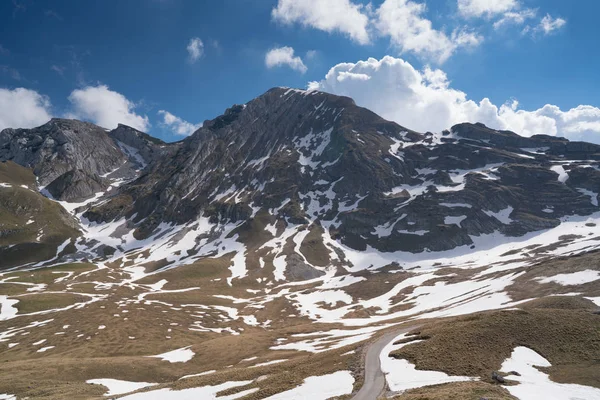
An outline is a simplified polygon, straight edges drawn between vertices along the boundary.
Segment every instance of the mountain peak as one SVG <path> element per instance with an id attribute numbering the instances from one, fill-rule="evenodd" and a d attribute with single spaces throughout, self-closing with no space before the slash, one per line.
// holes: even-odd
<path id="1" fill-rule="evenodd" d="M 133 136 L 149 142 L 153 143 L 157 145 L 166 145 L 167 143 L 160 139 L 156 137 L 150 135 L 137 129 L 127 125 L 120 123 L 119 122 L 117 127 L 109 132 L 109 135 L 114 136 L 112 137 L 118 136 L 122 138 L 126 136 Z M 121 141 L 127 142 L 127 140 L 123 140 Z"/>
<path id="2" fill-rule="evenodd" d="M 125 161 L 124 155 L 116 146 L 105 130 L 91 123 L 70 119 L 53 118 L 47 123 L 37 128 L 27 129 L 5 130 L 0 133 L 0 161 L 11 160 L 21 165 L 32 168 L 40 185 L 49 188 L 51 195 L 60 200 L 81 201 L 93 196 L 100 189 L 106 189 L 108 183 L 101 178 L 121 167 Z"/>

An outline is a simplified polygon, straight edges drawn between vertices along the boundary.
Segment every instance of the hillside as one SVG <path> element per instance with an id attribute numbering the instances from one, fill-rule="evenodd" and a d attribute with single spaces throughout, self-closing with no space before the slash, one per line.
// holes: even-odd
<path id="1" fill-rule="evenodd" d="M 546 135 L 526 137 L 476 124 L 460 124 L 438 133 L 412 131 L 356 105 L 352 99 L 316 91 L 275 88 L 245 104 L 233 106 L 182 141 L 168 144 L 123 124 L 111 131 L 77 120 L 55 120 L 35 129 L 6 129 L 0 136 L 0 392 L 33 398 L 99 398 L 140 391 L 124 398 L 179 397 L 261 399 L 284 392 L 279 398 L 302 398 L 302 387 L 316 385 L 329 397 L 352 396 L 363 384 L 363 352 L 374 338 L 406 330 L 381 355 L 394 370 L 385 372 L 387 388 L 400 398 L 517 398 L 512 385 L 491 380 L 491 372 L 503 371 L 504 363 L 525 346 L 553 365 L 544 369 L 552 381 L 600 391 L 596 331 L 600 298 L 600 207 L 600 146 Z M 417 386 L 403 378 L 414 368 L 441 374 Z M 542 326 L 546 336 L 535 333 Z"/>

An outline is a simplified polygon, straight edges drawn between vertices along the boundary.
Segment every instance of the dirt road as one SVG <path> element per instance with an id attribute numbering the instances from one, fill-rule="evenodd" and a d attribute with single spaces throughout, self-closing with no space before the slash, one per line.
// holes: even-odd
<path id="1" fill-rule="evenodd" d="M 418 327 L 413 325 L 404 327 L 388 332 L 373 342 L 369 344 L 367 350 L 365 358 L 365 365 L 364 369 L 365 373 L 364 382 L 362 387 L 351 400 L 376 400 L 383 392 L 386 386 L 385 377 L 381 370 L 380 361 L 380 355 L 384 347 L 390 343 L 396 336 L 410 331 Z"/>

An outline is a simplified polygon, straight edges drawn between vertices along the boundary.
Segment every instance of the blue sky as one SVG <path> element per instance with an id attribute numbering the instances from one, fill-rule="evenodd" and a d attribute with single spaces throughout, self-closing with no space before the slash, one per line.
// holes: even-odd
<path id="1" fill-rule="evenodd" d="M 128 122 L 166 140 L 178 140 L 204 120 L 217 116 L 233 103 L 244 103 L 274 86 L 306 87 L 312 81 L 314 88 L 354 96 L 357 102 L 399 123 L 418 130 L 434 130 L 464 120 L 480 120 L 494 127 L 511 129 L 523 134 L 546 133 L 593 141 L 600 132 L 600 55 L 596 50 L 600 29 L 596 21 L 600 4 L 592 0 L 580 0 L 575 4 L 557 0 L 380 0 L 370 2 L 354 0 L 252 0 L 188 1 L 183 0 L 67 1 L 14 0 L 0 2 L 0 109 L 0 127 L 29 127 L 49 116 L 73 116 L 105 125 Z M 335 66 L 333 75 L 325 79 L 327 72 Z M 278 49 L 268 61 L 267 52 Z M 371 63 L 357 65 L 373 57 Z"/>

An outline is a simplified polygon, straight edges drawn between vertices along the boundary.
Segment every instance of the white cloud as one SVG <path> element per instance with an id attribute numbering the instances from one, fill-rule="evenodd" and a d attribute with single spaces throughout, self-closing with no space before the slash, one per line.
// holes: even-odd
<path id="1" fill-rule="evenodd" d="M 525 10 L 512 11 L 506 12 L 500 19 L 496 21 L 493 25 L 495 29 L 500 29 L 500 28 L 510 24 L 517 25 L 523 25 L 527 19 L 531 19 L 536 17 L 537 13 L 537 9 L 523 9 Z"/>
<path id="2" fill-rule="evenodd" d="M 50 110 L 51 106 L 49 98 L 35 91 L 23 88 L 17 88 L 12 90 L 0 88 L 0 130 L 6 128 L 31 128 L 42 125 L 51 119 Z"/>
<path id="3" fill-rule="evenodd" d="M 311 60 L 314 59 L 318 56 L 319 52 L 316 50 L 309 50 L 306 52 L 305 59 Z"/>
<path id="4" fill-rule="evenodd" d="M 491 18 L 491 17 L 502 14 L 515 9 L 519 7 L 520 5 L 518 0 L 458 0 L 457 4 L 459 13 L 463 16 L 468 18 L 481 17 Z"/>
<path id="5" fill-rule="evenodd" d="M 541 31 L 546 35 L 550 34 L 554 31 L 559 29 L 566 24 L 566 20 L 559 18 L 552 18 L 548 13 L 541 21 L 537 29 Z"/>
<path id="6" fill-rule="evenodd" d="M 265 65 L 269 68 L 277 67 L 281 66 L 286 65 L 293 69 L 302 73 L 304 73 L 307 71 L 307 67 L 299 56 L 294 56 L 294 49 L 290 47 L 286 46 L 285 47 L 275 48 L 268 51 L 265 56 Z"/>
<path id="7" fill-rule="evenodd" d="M 519 104 L 515 100 L 500 106 L 495 105 L 487 97 L 478 102 L 470 100 L 465 92 L 452 88 L 446 75 L 442 70 L 426 67 L 423 71 L 419 71 L 402 59 L 387 56 L 379 60 L 372 58 L 354 63 L 342 63 L 332 67 L 323 80 L 309 83 L 309 88 L 351 97 L 361 106 L 367 107 L 387 119 L 395 121 L 408 128 L 420 131 L 434 131 L 439 132 L 461 122 L 481 122 L 495 129 L 508 129 L 525 136 L 536 134 L 543 134 L 563 136 L 573 140 L 584 140 L 600 143 L 600 108 L 582 105 L 565 111 L 554 105 L 546 105 L 539 109 L 531 111 L 519 109 Z"/>
<path id="8" fill-rule="evenodd" d="M 473 47 L 481 43 L 483 39 L 481 36 L 463 29 L 454 31 L 450 37 L 443 32 L 433 28 L 431 21 L 422 16 L 426 10 L 425 4 L 407 0 L 385 0 L 376 12 L 377 17 L 376 25 L 381 35 L 389 36 L 393 45 L 399 48 L 401 52 L 412 52 L 420 56 L 442 63 L 448 59 L 459 47 Z"/>
<path id="9" fill-rule="evenodd" d="M 186 121 L 174 115 L 169 112 L 164 110 L 159 110 L 158 114 L 163 117 L 163 124 L 170 128 L 175 134 L 180 135 L 189 136 L 202 126 L 202 123 L 198 124 L 193 124 Z"/>
<path id="10" fill-rule="evenodd" d="M 190 38 L 190 40 L 186 48 L 188 53 L 190 63 L 194 63 L 201 58 L 204 52 L 204 45 L 201 39 L 197 37 Z"/>
<path id="11" fill-rule="evenodd" d="M 370 42 L 368 30 L 369 18 L 368 16 L 369 8 L 359 4 L 355 4 L 349 0 L 328 0 L 324 1 L 316 0 L 279 0 L 277 5 L 272 11 L 271 15 L 274 20 L 286 24 L 300 23 L 305 26 L 309 26 L 330 33 L 336 31 L 345 34 L 355 41 L 360 44 L 366 44 Z"/>
<path id="12" fill-rule="evenodd" d="M 520 0 L 457 0 L 459 14 L 466 18 L 482 18 L 491 19 L 496 17 L 500 18 L 493 23 L 494 28 L 497 29 L 510 24 L 517 25 L 523 25 L 526 20 L 536 18 L 538 9 L 527 8 L 523 9 Z M 527 25 L 522 31 L 523 34 L 532 33 L 532 34 L 541 33 L 548 35 L 566 25 L 566 20 L 559 18 L 554 18 L 547 14 L 540 20 L 539 25 L 533 26 Z"/>
<path id="13" fill-rule="evenodd" d="M 119 122 L 145 132 L 150 126 L 147 115 L 142 116 L 135 113 L 135 109 L 136 105 L 121 94 L 111 90 L 105 85 L 98 86 L 89 86 L 82 89 L 76 89 L 70 94 L 69 99 L 73 106 L 73 111 L 69 113 L 69 117 L 88 120 L 103 127 L 111 129 L 116 128 Z"/>

